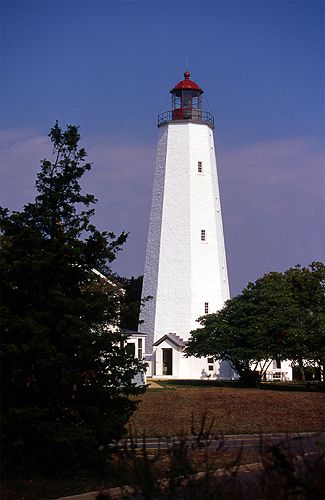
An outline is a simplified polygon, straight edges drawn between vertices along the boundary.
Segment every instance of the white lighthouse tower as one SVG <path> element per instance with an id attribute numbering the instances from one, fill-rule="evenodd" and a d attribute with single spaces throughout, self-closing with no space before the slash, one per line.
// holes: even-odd
<path id="1" fill-rule="evenodd" d="M 142 297 L 152 297 L 145 303 L 140 316 L 140 330 L 147 334 L 146 350 L 152 376 L 160 377 L 193 378 L 216 377 L 230 378 L 231 374 L 229 368 L 208 358 L 185 358 L 182 352 L 192 330 L 200 326 L 196 319 L 205 314 L 218 311 L 229 297 L 229 291 L 222 220 L 213 133 L 214 119 L 210 113 L 202 110 L 202 89 L 190 79 L 190 73 L 186 71 L 183 79 L 171 90 L 172 100 L 172 109 L 159 115 L 158 119 L 159 137 L 146 257 Z"/>

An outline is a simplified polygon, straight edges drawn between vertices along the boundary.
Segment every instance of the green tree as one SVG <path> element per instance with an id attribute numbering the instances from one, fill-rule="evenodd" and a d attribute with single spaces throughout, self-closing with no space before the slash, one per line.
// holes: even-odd
<path id="1" fill-rule="evenodd" d="M 141 296 L 143 280 L 143 276 L 136 277 L 138 278 L 133 277 L 129 278 L 120 278 L 120 281 L 125 291 L 121 304 L 121 327 L 125 329 L 136 331 L 138 330 L 139 318 L 141 303 Z"/>
<path id="2" fill-rule="evenodd" d="M 325 264 L 318 262 L 314 262 L 307 268 L 302 268 L 299 266 L 290 269 L 284 273 L 290 297 L 295 306 L 295 315 L 291 319 L 291 324 L 284 336 L 284 342 L 288 359 L 293 360 L 293 364 L 299 367 L 302 380 L 304 377 L 304 367 L 309 366 L 320 367 L 322 377 L 324 381 L 325 349 Z"/>
<path id="3" fill-rule="evenodd" d="M 99 232 L 91 222 L 94 211 L 91 207 L 96 201 L 93 195 L 82 194 L 79 180 L 92 166 L 86 162 L 86 151 L 78 146 L 80 138 L 78 127 L 69 125 L 64 132 L 56 122 L 49 134 L 53 147 L 53 161 L 43 160 L 36 184 L 38 194 L 34 203 L 27 204 L 21 212 L 9 213 L 8 209 L 0 209 L 1 239 L 1 308 L 2 336 L 1 353 L 3 460 L 4 467 L 11 468 L 19 466 L 45 470 L 72 471 L 81 467 L 97 467 L 112 441 L 120 438 L 136 404 L 129 396 L 140 392 L 132 383 L 133 374 L 144 367 L 124 349 L 125 337 L 117 328 L 120 298 L 120 288 L 110 276 L 109 263 L 113 261 L 127 235 L 123 233 L 117 237 L 111 232 Z"/>
<path id="4" fill-rule="evenodd" d="M 199 319 L 202 327 L 192 332 L 186 349 L 187 355 L 202 356 L 211 356 L 228 361 L 245 383 L 254 383 L 261 380 L 273 359 L 283 360 L 287 359 L 298 365 L 303 373 L 303 368 L 307 363 L 323 367 L 325 363 L 325 264 L 314 262 L 308 268 L 294 267 L 283 273 L 273 272 L 265 275 L 254 283 L 249 283 L 239 296 L 227 301 L 223 309 L 216 313 L 204 316 Z"/>

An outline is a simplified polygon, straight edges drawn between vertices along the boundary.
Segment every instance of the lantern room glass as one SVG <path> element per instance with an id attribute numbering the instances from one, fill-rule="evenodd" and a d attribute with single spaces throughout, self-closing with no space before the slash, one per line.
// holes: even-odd
<path id="1" fill-rule="evenodd" d="M 179 109 L 192 109 L 201 110 L 202 106 L 202 102 L 201 93 L 195 90 L 189 89 L 184 89 L 180 90 L 174 90 L 172 94 L 172 110 Z"/>

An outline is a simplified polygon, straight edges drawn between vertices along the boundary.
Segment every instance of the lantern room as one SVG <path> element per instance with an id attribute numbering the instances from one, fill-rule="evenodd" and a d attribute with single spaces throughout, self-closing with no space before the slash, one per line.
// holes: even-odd
<path id="1" fill-rule="evenodd" d="M 205 123 L 214 129 L 214 119 L 212 114 L 208 112 L 202 111 L 202 97 L 203 91 L 195 82 L 190 79 L 190 73 L 187 69 L 184 74 L 184 79 L 177 83 L 173 89 L 170 92 L 172 96 L 172 111 L 166 111 L 158 116 L 158 127 L 170 122 L 181 121 L 188 121 Z"/>
<path id="2" fill-rule="evenodd" d="M 190 79 L 190 75 L 189 71 L 185 71 L 184 76 L 185 79 L 181 81 L 170 91 L 172 95 L 172 112 L 173 120 L 181 119 L 188 119 L 194 116 L 198 117 L 200 112 L 202 109 L 202 98 L 203 90 L 194 82 Z"/>

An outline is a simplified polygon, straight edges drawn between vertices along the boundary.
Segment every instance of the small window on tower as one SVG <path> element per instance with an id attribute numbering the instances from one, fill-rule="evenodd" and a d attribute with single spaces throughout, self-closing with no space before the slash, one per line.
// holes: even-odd
<path id="1" fill-rule="evenodd" d="M 213 365 L 209 365 L 208 368 L 209 371 L 213 371 Z"/>
<path id="2" fill-rule="evenodd" d="M 201 229 L 201 241 L 206 241 L 206 231 L 203 229 Z"/>
<path id="3" fill-rule="evenodd" d="M 203 171 L 203 166 L 202 161 L 198 161 L 198 173 L 202 173 Z"/>
<path id="4" fill-rule="evenodd" d="M 212 364 L 214 361 L 214 359 L 210 357 L 211 358 L 207 358 L 207 360 L 208 364 Z"/>
<path id="5" fill-rule="evenodd" d="M 208 314 L 209 312 L 209 303 L 207 302 L 205 302 L 204 307 L 205 314 Z"/>

